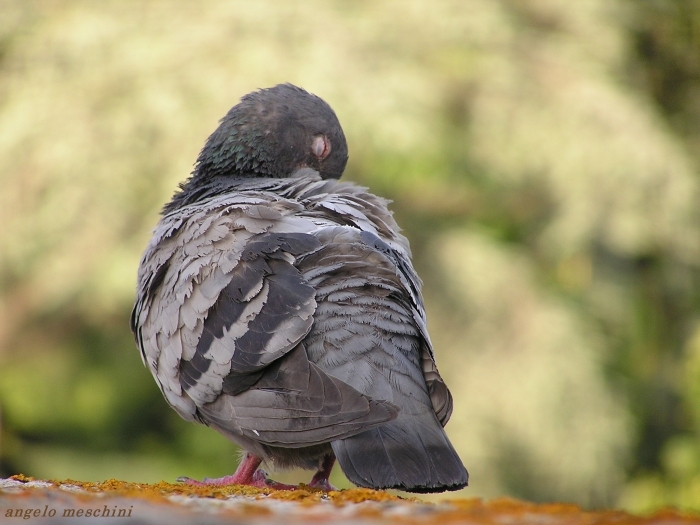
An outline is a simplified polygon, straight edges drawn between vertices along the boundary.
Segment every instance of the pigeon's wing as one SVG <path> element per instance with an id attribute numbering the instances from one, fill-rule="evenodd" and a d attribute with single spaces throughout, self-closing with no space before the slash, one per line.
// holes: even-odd
<path id="1" fill-rule="evenodd" d="M 373 400 L 361 394 L 346 383 L 326 374 L 315 365 L 309 362 L 304 345 L 300 343 L 290 352 L 265 369 L 259 380 L 250 388 L 236 395 L 222 395 L 214 402 L 198 409 L 207 422 L 225 434 L 241 435 L 266 445 L 288 448 L 305 447 L 347 437 L 372 428 L 396 417 L 397 409 L 390 403 Z"/>
<path id="2" fill-rule="evenodd" d="M 388 201 L 367 192 L 365 188 L 347 183 L 335 183 L 333 189 L 338 193 L 331 195 L 323 194 L 315 200 L 312 196 L 310 200 L 322 216 L 330 216 L 338 223 L 344 224 L 361 231 L 362 242 L 383 255 L 391 261 L 406 311 L 410 312 L 414 322 L 420 333 L 420 364 L 433 408 L 442 426 L 446 425 L 452 413 L 453 401 L 450 391 L 439 373 L 427 327 L 426 315 L 420 290 L 422 284 L 410 261 L 410 250 L 407 239 L 401 235 L 391 213 L 387 208 Z M 312 185 L 307 185 L 306 191 L 310 192 Z"/>
<path id="3" fill-rule="evenodd" d="M 468 475 L 441 425 L 439 416 L 447 417 L 450 400 L 435 408 L 435 389 L 431 389 L 425 375 L 426 338 L 416 319 L 418 306 L 411 297 L 419 290 L 410 291 L 411 282 L 400 267 L 403 255 L 373 233 L 345 226 L 321 231 L 317 236 L 322 242 L 322 248 L 304 257 L 298 266 L 316 288 L 318 305 L 315 324 L 306 340 L 313 360 L 325 370 L 373 398 L 388 400 L 399 409 L 396 419 L 355 435 L 333 441 L 331 445 L 339 463 L 349 480 L 358 485 L 373 488 L 391 488 L 419 492 L 456 490 L 467 485 Z"/>
<path id="4" fill-rule="evenodd" d="M 252 193 L 213 199 L 174 211 L 163 218 L 140 264 L 138 298 L 132 316 L 132 328 L 144 359 L 168 401 L 186 419 L 212 423 L 222 432 L 250 437 L 264 443 L 304 446 L 355 433 L 395 417 L 396 411 L 389 403 L 372 401 L 350 386 L 326 375 L 307 360 L 302 341 L 312 326 L 316 306 L 314 289 L 293 265 L 297 257 L 317 250 L 320 242 L 306 231 L 314 225 L 295 216 L 303 207 L 292 201 Z"/>
<path id="5" fill-rule="evenodd" d="M 444 428 L 451 415 L 453 406 L 453 401 L 450 391 L 439 373 L 435 360 L 432 344 L 427 329 L 426 315 L 420 291 L 421 287 L 421 282 L 410 261 L 405 251 L 396 248 L 391 246 L 372 233 L 364 232 L 362 235 L 363 241 L 383 254 L 395 264 L 397 276 L 401 282 L 404 292 L 410 300 L 407 306 L 420 333 L 420 357 L 421 367 L 430 398 L 432 406 L 438 419 Z"/>
<path id="6" fill-rule="evenodd" d="M 358 485 L 375 488 L 394 488 L 418 492 L 456 490 L 468 484 L 468 474 L 442 427 L 449 417 L 452 404 L 451 397 L 435 366 L 420 293 L 420 282 L 411 265 L 407 243 L 394 231 L 383 231 L 376 212 L 363 203 L 368 197 L 358 196 L 355 200 L 340 196 L 325 200 L 336 225 L 319 231 L 315 236 L 321 241 L 322 247 L 301 258 L 297 266 L 316 289 L 317 308 L 314 326 L 305 340 L 312 360 L 330 374 L 344 381 L 374 399 L 384 399 L 396 405 L 399 411 L 396 419 L 355 435 L 333 441 L 331 445 L 339 463 L 349 480 Z"/>

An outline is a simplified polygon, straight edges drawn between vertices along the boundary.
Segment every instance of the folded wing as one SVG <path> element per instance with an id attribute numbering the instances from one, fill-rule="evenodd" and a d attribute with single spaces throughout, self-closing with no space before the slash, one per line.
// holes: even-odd
<path id="1" fill-rule="evenodd" d="M 289 447 L 304 447 L 351 435 L 396 418 L 396 409 L 391 403 L 372 400 L 347 384 L 328 375 L 308 360 L 302 341 L 311 328 L 316 305 L 314 288 L 308 284 L 294 264 L 296 259 L 319 248 L 320 242 L 309 232 L 315 225 L 294 215 L 301 208 L 297 202 L 250 195 L 215 199 L 195 206 L 187 206 L 166 216 L 142 260 L 137 301 L 132 316 L 132 326 L 145 363 L 149 366 L 168 402 L 186 419 L 207 423 L 232 436 L 242 435 L 265 444 Z"/>

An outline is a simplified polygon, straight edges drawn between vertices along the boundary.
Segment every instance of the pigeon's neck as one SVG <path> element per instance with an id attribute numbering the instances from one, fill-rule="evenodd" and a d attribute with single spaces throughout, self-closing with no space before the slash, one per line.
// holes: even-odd
<path id="1" fill-rule="evenodd" d="M 280 146 L 269 134 L 257 119 L 251 120 L 247 112 L 236 106 L 222 119 L 219 127 L 209 136 L 196 161 L 193 178 L 207 179 L 226 175 L 236 177 L 266 177 L 279 176 L 285 166 L 279 152 Z"/>
<path id="2" fill-rule="evenodd" d="M 309 168 L 302 168 L 293 173 L 288 177 L 283 178 L 263 177 L 256 175 L 225 175 L 201 177 L 196 173 L 184 183 L 180 185 L 180 189 L 164 207 L 162 211 L 163 216 L 182 207 L 224 194 L 247 191 L 269 191 L 282 194 L 288 186 L 297 186 L 303 178 L 309 182 L 321 181 L 321 178 L 317 172 Z"/>
<path id="3" fill-rule="evenodd" d="M 175 210 L 221 194 L 233 191 L 242 183 L 249 179 L 233 175 L 225 176 L 202 176 L 196 173 L 192 177 L 180 185 L 180 189 L 173 197 L 170 202 L 165 205 L 162 211 L 163 216 Z"/>

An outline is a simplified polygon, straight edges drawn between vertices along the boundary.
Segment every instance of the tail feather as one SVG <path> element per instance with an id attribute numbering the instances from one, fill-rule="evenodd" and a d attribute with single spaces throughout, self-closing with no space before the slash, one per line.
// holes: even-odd
<path id="1" fill-rule="evenodd" d="M 350 481 L 359 486 L 384 489 L 390 488 L 413 492 L 438 492 L 460 489 L 468 485 L 468 474 L 460 459 L 434 415 L 425 413 L 420 417 L 414 416 L 397 419 L 349 438 L 331 442 L 332 448 L 343 471 Z"/>

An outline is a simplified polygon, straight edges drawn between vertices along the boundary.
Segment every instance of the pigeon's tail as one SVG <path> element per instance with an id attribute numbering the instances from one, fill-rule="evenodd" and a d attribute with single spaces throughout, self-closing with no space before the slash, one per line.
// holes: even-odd
<path id="1" fill-rule="evenodd" d="M 350 481 L 359 486 L 380 489 L 390 488 L 419 493 L 438 492 L 457 490 L 468 485 L 468 474 L 460 459 L 433 413 L 426 412 L 419 416 L 414 414 L 406 417 L 400 416 L 395 420 L 348 438 L 332 442 L 332 448 L 343 471 Z"/>

